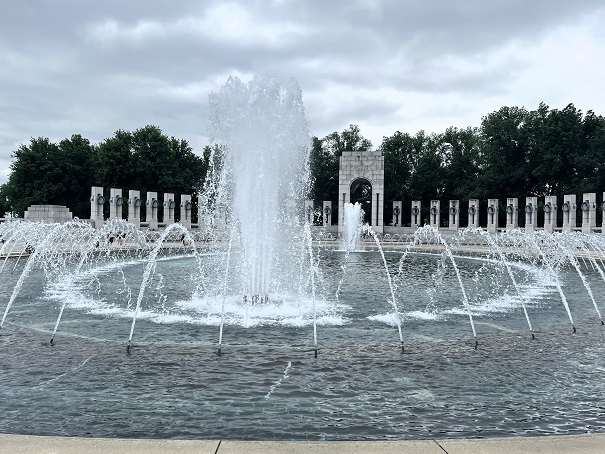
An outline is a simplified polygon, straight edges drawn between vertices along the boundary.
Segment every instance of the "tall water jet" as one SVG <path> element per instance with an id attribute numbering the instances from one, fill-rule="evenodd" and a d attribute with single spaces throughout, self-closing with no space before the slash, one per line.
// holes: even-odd
<path id="1" fill-rule="evenodd" d="M 343 229 L 341 241 L 342 241 L 342 246 L 345 251 L 351 251 L 358 250 L 361 245 L 361 238 L 360 236 L 364 213 L 359 202 L 354 203 L 356 204 L 346 203 L 344 204 Z"/>
<path id="2" fill-rule="evenodd" d="M 230 78 L 220 90 L 210 95 L 210 136 L 212 144 L 210 167 L 201 198 L 206 202 L 202 209 L 202 217 L 212 220 L 207 228 L 215 236 L 228 239 L 233 259 L 225 261 L 231 271 L 223 273 L 226 281 L 216 286 L 214 296 L 222 300 L 221 321 L 223 317 L 225 297 L 234 296 L 245 304 L 263 304 L 280 292 L 302 289 L 297 283 L 303 278 L 299 272 L 302 262 L 310 266 L 308 255 L 301 252 L 300 244 L 307 240 L 304 230 L 304 217 L 301 202 L 308 191 L 309 178 L 308 163 L 310 136 L 307 116 L 302 101 L 302 92 L 294 79 L 284 84 L 276 80 L 256 77 L 246 84 L 235 78 Z M 233 281 L 227 289 L 226 278 Z M 303 295 L 289 295 L 299 300 Z"/>

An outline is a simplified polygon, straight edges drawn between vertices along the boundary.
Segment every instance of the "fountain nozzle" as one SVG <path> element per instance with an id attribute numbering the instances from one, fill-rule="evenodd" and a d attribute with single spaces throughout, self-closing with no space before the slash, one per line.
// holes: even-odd
<path id="1" fill-rule="evenodd" d="M 130 351 L 131 346 L 130 341 L 127 345 L 127 346 L 126 350 L 129 355 Z"/>
<path id="2" fill-rule="evenodd" d="M 576 333 L 576 327 L 572 325 L 573 331 L 573 333 Z"/>
<path id="3" fill-rule="evenodd" d="M 401 353 L 403 354 L 405 353 L 404 344 L 402 341 L 400 345 L 401 349 Z"/>
<path id="4" fill-rule="evenodd" d="M 221 357 L 219 356 L 222 356 L 222 347 L 220 346 L 218 347 L 217 356 Z"/>
<path id="5" fill-rule="evenodd" d="M 602 319 L 601 321 L 601 325 L 605 325 L 605 323 Z"/>
<path id="6" fill-rule="evenodd" d="M 55 336 L 51 337 L 50 342 L 51 347 L 53 344 L 54 346 L 54 337 Z"/>
<path id="7" fill-rule="evenodd" d="M 479 342 L 478 344 L 478 342 L 477 338 L 475 338 L 475 342 L 474 349 L 477 350 Z"/>
<path id="8" fill-rule="evenodd" d="M 531 333 L 532 339 L 533 340 L 537 339 L 536 338 L 534 333 L 533 332 Z"/>

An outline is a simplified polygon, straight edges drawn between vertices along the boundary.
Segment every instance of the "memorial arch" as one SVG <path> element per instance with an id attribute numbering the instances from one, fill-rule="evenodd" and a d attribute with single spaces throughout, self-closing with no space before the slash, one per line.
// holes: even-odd
<path id="1" fill-rule="evenodd" d="M 339 175 L 339 209 L 338 232 L 343 231 L 344 207 L 345 203 L 352 203 L 359 202 L 364 210 L 364 220 L 378 233 L 383 233 L 384 177 L 384 158 L 380 151 L 369 152 L 343 152 L 340 158 Z"/>

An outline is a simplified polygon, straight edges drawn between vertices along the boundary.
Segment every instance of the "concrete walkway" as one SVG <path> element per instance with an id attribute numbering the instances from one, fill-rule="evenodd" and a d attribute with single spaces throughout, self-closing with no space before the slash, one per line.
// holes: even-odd
<path id="1" fill-rule="evenodd" d="M 605 434 L 599 434 L 568 436 L 520 437 L 484 439 L 455 439 L 408 441 L 332 441 L 318 442 L 201 440 L 158 440 L 49 437 L 0 434 L 0 454 L 99 454 L 103 453 L 138 454 L 241 454 L 274 454 L 278 453 L 295 454 L 434 454 L 522 454 L 529 453 L 552 454 L 597 454 L 605 452 Z"/>

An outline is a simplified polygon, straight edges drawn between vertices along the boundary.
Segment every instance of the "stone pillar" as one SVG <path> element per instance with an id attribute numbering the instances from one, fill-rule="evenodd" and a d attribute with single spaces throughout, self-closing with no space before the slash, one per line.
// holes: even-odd
<path id="1" fill-rule="evenodd" d="M 545 196 L 544 213 L 544 230 L 552 234 L 557 226 L 557 196 Z"/>
<path id="2" fill-rule="evenodd" d="M 440 201 L 438 200 L 431 200 L 430 202 L 429 219 L 429 223 L 432 227 L 439 228 L 440 220 Z"/>
<path id="3" fill-rule="evenodd" d="M 164 210 L 163 223 L 167 226 L 175 222 L 175 217 L 176 205 L 175 198 L 173 193 L 164 193 L 164 200 L 163 204 Z"/>
<path id="4" fill-rule="evenodd" d="M 417 228 L 422 226 L 423 224 L 422 220 L 421 205 L 421 201 L 412 201 L 411 212 L 411 227 L 413 228 Z"/>
<path id="5" fill-rule="evenodd" d="M 347 195 L 347 192 L 342 192 L 339 196 L 339 216 L 338 231 L 340 234 L 343 230 L 344 222 L 344 207 L 347 202 L 347 200 L 351 197 Z"/>
<path id="6" fill-rule="evenodd" d="M 383 207 L 384 203 L 383 196 L 383 188 L 376 182 L 373 188 L 373 197 L 374 199 L 372 205 L 372 227 L 375 232 L 381 234 L 384 232 L 384 211 Z"/>
<path id="7" fill-rule="evenodd" d="M 538 204 L 537 197 L 526 197 L 525 216 L 525 230 L 535 230 L 537 227 L 537 222 Z"/>
<path id="8" fill-rule="evenodd" d="M 225 229 L 227 225 L 227 208 L 226 206 L 221 204 L 216 208 L 215 213 L 215 219 L 214 217 L 215 226 L 219 228 L 220 229 Z"/>
<path id="9" fill-rule="evenodd" d="M 91 214 L 90 218 L 95 228 L 101 228 L 104 222 L 104 217 L 103 208 L 105 203 L 105 199 L 103 195 L 103 187 L 91 187 Z"/>
<path id="10" fill-rule="evenodd" d="M 207 209 L 206 204 L 206 200 L 204 196 L 198 196 L 198 204 L 197 208 L 198 212 L 198 227 L 200 230 L 204 230 L 208 227 L 209 223 L 208 219 L 206 219 L 207 212 L 206 211 Z"/>
<path id="11" fill-rule="evenodd" d="M 146 221 L 150 230 L 158 230 L 158 214 L 159 202 L 157 192 L 147 192 L 146 209 Z"/>
<path id="12" fill-rule="evenodd" d="M 469 199 L 468 218 L 468 227 L 472 227 L 479 228 L 479 199 Z"/>
<path id="13" fill-rule="evenodd" d="M 577 227 L 576 218 L 577 207 L 576 202 L 576 197 L 575 193 L 570 195 L 564 195 L 564 202 L 562 206 L 563 216 L 563 223 L 562 227 L 564 232 L 571 232 Z"/>
<path id="14" fill-rule="evenodd" d="M 399 227 L 403 225 L 402 218 L 402 201 L 393 201 L 392 216 L 392 225 L 396 227 Z"/>
<path id="15" fill-rule="evenodd" d="M 311 225 L 313 225 L 314 217 L 314 204 L 313 200 L 305 200 L 305 221 Z"/>
<path id="16" fill-rule="evenodd" d="M 140 205 L 141 207 L 140 191 L 136 190 L 129 190 L 128 203 L 128 221 L 136 226 L 137 228 L 140 227 Z"/>
<path id="17" fill-rule="evenodd" d="M 192 208 L 191 195 L 186 195 L 181 195 L 180 212 L 180 223 L 185 227 L 190 230 L 192 221 L 191 222 L 192 212 Z"/>
<path id="18" fill-rule="evenodd" d="M 518 228 L 518 198 L 507 198 L 506 213 L 506 229 L 509 230 L 513 229 Z"/>
<path id="19" fill-rule="evenodd" d="M 122 207 L 123 203 L 122 190 L 120 189 L 110 188 L 110 219 L 123 219 L 122 211 Z"/>
<path id="20" fill-rule="evenodd" d="M 605 235 L 605 192 L 603 192 L 603 197 L 601 205 L 601 208 L 603 213 L 602 226 L 601 233 L 604 233 Z"/>
<path id="21" fill-rule="evenodd" d="M 458 230 L 459 226 L 460 202 L 459 200 L 449 200 L 448 225 L 448 230 Z"/>
<path id="22" fill-rule="evenodd" d="M 323 201 L 322 210 L 322 214 L 323 226 L 326 227 L 331 226 L 332 205 L 332 201 Z"/>
<path id="23" fill-rule="evenodd" d="M 582 232 L 587 233 L 591 233 L 592 229 L 596 227 L 596 193 L 584 193 L 582 199 L 581 207 L 582 215 Z"/>
<path id="24" fill-rule="evenodd" d="M 487 218 L 487 229 L 489 233 L 497 233 L 499 225 L 499 199 L 488 199 Z"/>

